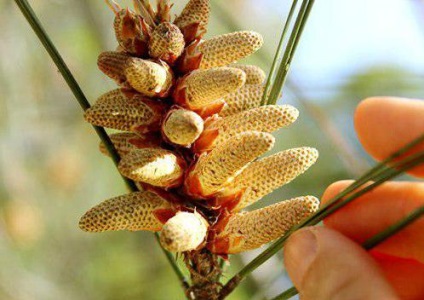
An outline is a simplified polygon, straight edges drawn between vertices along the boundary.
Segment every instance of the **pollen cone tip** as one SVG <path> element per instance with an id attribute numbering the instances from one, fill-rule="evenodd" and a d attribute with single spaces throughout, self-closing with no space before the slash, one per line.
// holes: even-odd
<path id="1" fill-rule="evenodd" d="M 205 41 L 198 46 L 198 50 L 203 56 L 200 65 L 200 69 L 207 69 L 215 67 L 224 66 L 237 61 L 250 55 L 257 51 L 263 44 L 263 39 L 260 34 L 252 31 L 240 31 L 222 35 L 221 35 Z"/>
<path id="2" fill-rule="evenodd" d="M 92 208 L 83 215 L 79 222 L 79 227 L 86 232 L 98 232 L 124 230 L 136 231 L 139 230 L 158 231 L 162 228 L 162 224 L 157 216 L 156 212 L 168 210 L 173 211 L 169 203 L 154 193 L 148 192 L 135 192 L 125 195 L 116 197 L 105 201 Z"/>
<path id="3" fill-rule="evenodd" d="M 161 245 L 170 252 L 181 252 L 195 250 L 205 241 L 207 235 L 208 223 L 199 213 L 179 212 L 172 218 L 167 221 L 164 225 L 161 232 L 160 241 Z"/>
<path id="4" fill-rule="evenodd" d="M 184 172 L 184 161 L 172 152 L 168 150 L 157 148 L 146 148 L 144 149 L 138 149 L 131 152 L 122 158 L 119 164 L 118 168 L 121 174 L 135 181 L 148 183 L 149 184 L 155 186 L 167 188 L 174 187 L 181 183 Z"/>

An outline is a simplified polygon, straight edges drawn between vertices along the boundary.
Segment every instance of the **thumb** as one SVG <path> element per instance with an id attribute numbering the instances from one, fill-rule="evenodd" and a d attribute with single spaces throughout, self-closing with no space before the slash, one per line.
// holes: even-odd
<path id="1" fill-rule="evenodd" d="M 284 252 L 284 259 L 287 270 L 302 299 L 306 300 L 357 299 L 383 299 L 390 300 L 398 298 L 393 290 L 387 282 L 371 257 L 361 247 L 338 232 L 324 227 L 313 227 L 303 229 L 295 233 L 287 242 Z"/>

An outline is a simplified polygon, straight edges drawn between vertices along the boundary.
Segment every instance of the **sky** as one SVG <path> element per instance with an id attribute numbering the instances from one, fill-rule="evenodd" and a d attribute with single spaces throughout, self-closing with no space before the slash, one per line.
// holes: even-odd
<path id="1" fill-rule="evenodd" d="M 392 64 L 412 70 L 424 75 L 424 20 L 418 20 L 419 15 L 424 19 L 424 10 L 419 10 L 414 0 L 317 0 L 314 7 L 295 58 L 293 73 L 302 73 L 303 80 L 314 81 L 319 81 L 320 79 L 359 71 L 371 65 L 382 64 Z M 277 4 L 279 1 L 270 0 Z"/>

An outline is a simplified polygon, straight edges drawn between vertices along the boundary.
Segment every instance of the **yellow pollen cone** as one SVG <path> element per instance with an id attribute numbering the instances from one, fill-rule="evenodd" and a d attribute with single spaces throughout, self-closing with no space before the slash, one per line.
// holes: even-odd
<path id="1" fill-rule="evenodd" d="M 109 136 L 111 140 L 119 155 L 122 157 L 126 155 L 133 150 L 143 148 L 153 148 L 161 146 L 158 137 L 155 138 L 149 135 L 140 135 L 135 133 L 127 132 L 120 133 L 116 133 Z M 100 152 L 105 155 L 109 157 L 109 153 L 103 143 L 104 142 L 100 142 L 99 147 Z"/>
<path id="2" fill-rule="evenodd" d="M 109 128 L 120 130 L 129 131 L 135 130 L 139 127 L 159 127 L 160 119 L 165 107 L 159 102 L 148 99 L 139 94 L 133 92 L 120 89 L 115 89 L 101 96 L 92 107 L 85 112 L 84 116 L 86 121 L 94 125 Z"/>
<path id="3" fill-rule="evenodd" d="M 210 12 L 210 5 L 209 0 L 190 0 L 185 7 L 179 16 L 175 19 L 174 24 L 180 28 L 184 35 L 185 40 L 188 44 L 195 39 L 201 38 L 206 31 L 206 26 L 207 28 Z"/>
<path id="4" fill-rule="evenodd" d="M 144 149 L 138 149 L 131 152 L 122 158 L 118 167 L 121 174 L 135 181 L 147 183 L 154 186 L 169 188 L 177 186 L 182 182 L 185 167 L 183 159 L 177 156 L 172 151 L 156 148 L 146 148 Z"/>
<path id="5" fill-rule="evenodd" d="M 215 230 L 216 234 L 213 241 L 207 246 L 213 253 L 224 254 L 229 254 L 238 253 L 255 249 L 284 235 L 290 228 L 298 223 L 318 210 L 319 206 L 319 200 L 311 196 L 304 196 L 280 202 L 270 206 L 250 212 L 232 214 L 220 223 L 211 230 Z"/>
<path id="6" fill-rule="evenodd" d="M 124 52 L 111 51 L 107 51 L 100 54 L 98 58 L 97 64 L 99 69 L 106 75 L 115 81 L 119 85 L 126 88 L 130 87 L 128 83 L 125 75 L 125 71 L 127 60 L 132 57 Z"/>
<path id="7" fill-rule="evenodd" d="M 316 162 L 318 155 L 317 149 L 306 147 L 300 148 L 295 148 L 283 151 L 268 157 L 263 158 L 252 163 L 241 172 L 217 197 L 217 204 L 222 201 L 224 206 L 231 207 L 233 211 L 238 211 L 254 203 L 281 186 L 288 183 L 303 173 Z M 224 203 L 225 199 L 230 199 L 230 195 L 236 195 L 240 192 L 241 199 L 233 199 L 237 202 L 232 203 Z"/>
<path id="8" fill-rule="evenodd" d="M 149 53 L 151 57 L 155 58 L 160 59 L 170 64 L 173 64 L 183 51 L 185 46 L 184 38 L 181 32 L 177 26 L 168 22 L 160 23 L 153 31 L 149 43 Z"/>
<path id="9" fill-rule="evenodd" d="M 246 84 L 241 88 L 234 92 L 228 95 L 224 98 L 226 105 L 219 114 L 219 115 L 223 117 L 227 117 L 246 110 L 260 106 L 264 90 L 264 85 L 250 85 Z"/>
<path id="10" fill-rule="evenodd" d="M 251 109 L 225 118 L 219 118 L 208 122 L 203 133 L 196 143 L 196 151 L 200 152 L 210 150 L 222 143 L 226 142 L 238 134 L 246 131 L 273 132 L 280 128 L 285 127 L 293 123 L 297 118 L 299 113 L 297 109 L 289 105 L 284 105 L 280 106 L 276 105 L 269 105 Z"/>
<path id="11" fill-rule="evenodd" d="M 125 70 L 125 75 L 130 86 L 142 94 L 149 97 L 166 97 L 172 85 L 173 77 L 169 67 L 164 63 L 161 64 L 150 61 L 137 58 L 131 58 L 127 60 Z"/>
<path id="12" fill-rule="evenodd" d="M 202 154 L 194 167 L 188 175 L 185 181 L 185 188 L 187 193 L 196 197 L 202 198 L 206 198 L 218 192 L 230 181 L 249 163 L 273 147 L 275 140 L 272 134 L 256 132 L 246 132 L 236 136 L 232 139 L 220 145 L 207 154 Z"/>
<path id="13" fill-rule="evenodd" d="M 202 59 L 200 65 L 200 69 L 211 69 L 209 68 L 224 66 L 237 61 L 250 55 L 257 51 L 263 45 L 263 39 L 260 34 L 252 31 L 239 31 L 214 37 L 199 44 L 196 51 L 202 54 Z"/>
<path id="14" fill-rule="evenodd" d="M 201 71 L 200 70 L 194 71 L 179 83 L 174 94 L 174 98 L 177 103 L 185 106 L 191 109 L 199 109 L 220 99 L 242 87 L 245 82 L 245 73 L 241 70 L 234 68 L 224 67 Z"/>
<path id="15" fill-rule="evenodd" d="M 124 230 L 136 231 L 140 230 L 157 231 L 161 230 L 163 222 L 163 216 L 170 215 L 174 210 L 169 202 L 152 192 L 144 191 L 142 192 L 136 192 L 110 199 L 103 202 L 94 207 L 84 214 L 79 223 L 81 229 L 88 232 L 98 232 Z"/>
<path id="16" fill-rule="evenodd" d="M 207 237 L 208 223 L 201 215 L 195 212 L 194 213 L 186 212 L 179 212 L 165 223 L 161 231 L 160 240 L 161 245 L 167 250 L 171 252 L 181 252 L 194 250 L 201 246 Z"/>
<path id="17" fill-rule="evenodd" d="M 246 73 L 246 85 L 257 84 L 263 84 L 267 75 L 265 73 L 260 67 L 253 65 L 232 64 L 231 64 L 230 67 L 232 67 L 240 69 Z"/>
<path id="18" fill-rule="evenodd" d="M 182 146 L 188 147 L 199 137 L 203 130 L 204 126 L 204 121 L 199 115 L 192 111 L 184 109 L 176 109 L 170 111 L 163 121 L 162 129 L 162 133 L 171 143 Z"/>

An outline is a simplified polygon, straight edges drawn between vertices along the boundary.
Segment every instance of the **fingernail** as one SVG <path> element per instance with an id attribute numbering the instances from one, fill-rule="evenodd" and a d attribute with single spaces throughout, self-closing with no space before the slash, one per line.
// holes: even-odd
<path id="1" fill-rule="evenodd" d="M 285 249 L 284 254 L 285 264 L 288 272 L 293 282 L 298 288 L 301 286 L 303 279 L 311 264 L 314 260 L 316 256 L 318 247 L 316 238 L 314 234 L 311 229 L 302 229 L 294 234 L 288 241 Z"/>

